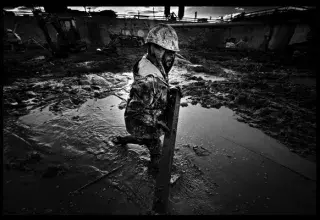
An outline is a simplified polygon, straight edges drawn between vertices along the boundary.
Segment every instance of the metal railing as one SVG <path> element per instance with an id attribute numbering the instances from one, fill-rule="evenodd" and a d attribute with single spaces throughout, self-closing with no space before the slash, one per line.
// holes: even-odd
<path id="1" fill-rule="evenodd" d="M 122 14 L 117 14 L 117 18 L 120 19 L 137 19 L 156 20 L 160 20 L 174 22 L 202 22 L 211 23 L 215 23 L 219 21 L 219 19 L 215 18 L 210 19 L 206 18 L 199 18 L 183 17 L 181 20 L 178 18 L 177 17 L 175 21 L 169 19 L 168 17 L 162 16 L 144 15 L 136 14 L 132 15 Z"/>
<path id="2" fill-rule="evenodd" d="M 260 11 L 249 12 L 244 14 L 243 17 L 249 18 L 252 17 L 266 15 L 270 15 L 276 13 L 283 13 L 291 11 L 305 11 L 309 9 L 302 7 L 296 7 L 288 6 L 286 7 L 281 7 L 269 9 L 259 10 Z M 241 16 L 242 15 L 236 15 L 238 16 L 234 16 L 234 18 Z"/>

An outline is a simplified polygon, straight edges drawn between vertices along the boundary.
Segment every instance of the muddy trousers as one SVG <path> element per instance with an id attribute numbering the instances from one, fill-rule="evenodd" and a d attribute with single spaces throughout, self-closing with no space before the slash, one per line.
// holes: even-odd
<path id="1" fill-rule="evenodd" d="M 148 149 L 150 154 L 151 164 L 156 169 L 159 164 L 161 157 L 161 141 L 159 138 L 147 139 L 138 138 L 131 135 L 127 135 L 129 136 L 120 137 L 122 136 L 118 137 L 116 142 L 119 144 L 129 144 L 127 143 L 145 145 Z"/>

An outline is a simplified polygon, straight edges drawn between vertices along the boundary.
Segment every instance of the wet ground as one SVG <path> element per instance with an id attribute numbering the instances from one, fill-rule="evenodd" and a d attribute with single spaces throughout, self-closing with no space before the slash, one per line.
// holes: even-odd
<path id="1" fill-rule="evenodd" d="M 106 57 L 95 55 L 91 63 L 75 56 L 68 59 L 75 61 L 69 64 L 63 59 L 58 66 L 69 71 L 53 72 L 47 66 L 48 62 L 39 60 L 30 62 L 38 68 L 45 66 L 48 72 L 17 80 L 9 80 L 3 89 L 4 97 L 4 200 L 4 212 L 8 214 L 77 214 L 81 213 L 110 214 L 150 214 L 153 197 L 154 178 L 148 169 L 149 153 L 144 146 L 130 144 L 122 147 L 115 146 L 107 139 L 113 135 L 126 134 L 123 117 L 126 99 L 133 79 L 130 67 L 145 51 L 138 49 L 133 50 L 127 49 L 121 52 L 125 62 L 120 66 L 113 62 L 116 57 Z M 177 177 L 171 186 L 170 205 L 170 213 L 175 214 L 315 214 L 316 188 L 315 142 L 315 106 L 299 105 L 291 94 L 276 97 L 268 96 L 263 89 L 268 85 L 268 91 L 276 93 L 265 80 L 273 76 L 280 80 L 278 74 L 268 72 L 257 76 L 250 72 L 244 73 L 208 59 L 204 61 L 195 53 L 194 57 L 187 57 L 193 64 L 179 59 L 171 72 L 170 83 L 182 85 L 185 96 L 181 103 L 172 177 Z M 124 165 L 119 170 L 75 195 L 70 193 L 120 165 Z M 269 133 L 275 126 L 283 129 L 286 139 Z M 308 92 L 315 92 L 309 75 Z M 305 89 L 305 87 L 295 87 L 296 83 L 290 83 L 291 88 Z M 296 137 L 297 144 L 292 144 L 291 138 Z M 284 120 L 274 122 L 271 117 Z"/>

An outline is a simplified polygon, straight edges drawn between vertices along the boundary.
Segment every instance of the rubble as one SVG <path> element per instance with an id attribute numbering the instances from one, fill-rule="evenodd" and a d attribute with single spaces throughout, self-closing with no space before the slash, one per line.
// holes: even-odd
<path id="1" fill-rule="evenodd" d="M 187 102 L 183 102 L 179 104 L 183 107 L 187 107 L 188 105 L 188 103 Z"/>
<path id="2" fill-rule="evenodd" d="M 176 182 L 180 179 L 181 175 L 179 174 L 174 174 L 171 176 L 170 183 L 172 185 L 176 184 Z"/>
<path id="3" fill-rule="evenodd" d="M 210 152 L 205 148 L 201 146 L 193 146 L 193 149 L 196 154 L 196 155 L 201 156 L 206 156 L 210 155 Z"/>

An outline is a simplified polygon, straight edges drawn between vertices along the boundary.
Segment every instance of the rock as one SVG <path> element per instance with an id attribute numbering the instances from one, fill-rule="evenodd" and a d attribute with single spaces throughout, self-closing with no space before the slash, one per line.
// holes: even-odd
<path id="1" fill-rule="evenodd" d="M 95 154 L 93 155 L 98 155 L 106 152 L 105 151 L 103 148 L 97 148 L 99 149 L 96 148 L 90 147 L 86 149 L 88 153 Z"/>
<path id="2" fill-rule="evenodd" d="M 196 105 L 198 102 L 199 101 L 193 100 L 191 102 L 192 105 Z"/>
<path id="3" fill-rule="evenodd" d="M 100 96 L 100 92 L 96 91 L 94 93 L 94 97 L 97 98 L 101 97 Z"/>
<path id="4" fill-rule="evenodd" d="M 179 174 L 174 174 L 171 176 L 170 183 L 172 185 L 174 185 L 178 180 L 179 178 L 180 180 L 181 175 Z"/>
<path id="5" fill-rule="evenodd" d="M 84 85 L 83 87 L 82 85 L 82 89 L 90 92 L 91 90 L 92 92 L 92 88 L 88 85 Z"/>
<path id="6" fill-rule="evenodd" d="M 180 105 L 183 107 L 187 107 L 188 105 L 188 103 L 186 102 L 182 102 Z"/>
<path id="7" fill-rule="evenodd" d="M 28 97 L 35 97 L 37 94 L 32 91 L 27 91 L 26 94 Z"/>
<path id="8" fill-rule="evenodd" d="M 194 146 L 193 145 L 193 149 L 196 154 L 196 155 L 201 156 L 206 156 L 210 155 L 210 152 L 205 148 L 201 146 L 196 146 L 198 145 Z"/>
<path id="9" fill-rule="evenodd" d="M 81 117 L 77 116 L 74 116 L 73 115 L 72 120 L 77 120 Z"/>
<path id="10" fill-rule="evenodd" d="M 56 98 L 56 96 L 54 95 L 50 95 L 46 97 L 45 100 L 46 102 L 52 100 Z"/>
<path id="11" fill-rule="evenodd" d="M 227 48 L 234 48 L 237 46 L 232 42 L 227 42 L 225 46 Z"/>
<path id="12" fill-rule="evenodd" d="M 91 85 L 91 82 L 87 79 L 83 79 L 79 80 L 79 83 L 77 84 L 82 85 Z"/>
<path id="13" fill-rule="evenodd" d="M 91 88 L 95 90 L 100 90 L 102 88 L 99 86 L 95 85 L 91 85 Z"/>
<path id="14" fill-rule="evenodd" d="M 230 93 L 227 97 L 231 100 L 233 101 L 235 98 L 235 96 L 231 94 Z"/>
<path id="15" fill-rule="evenodd" d="M 259 126 L 257 124 L 253 123 L 249 123 L 249 126 L 252 127 L 257 128 Z"/>
<path id="16" fill-rule="evenodd" d="M 187 68 L 188 70 L 196 72 L 209 72 L 209 69 L 201 65 L 188 65 Z"/>
<path id="17" fill-rule="evenodd" d="M 36 57 L 32 60 L 35 61 L 44 60 L 45 58 L 45 56 L 39 56 L 37 57 Z"/>
<path id="18" fill-rule="evenodd" d="M 204 80 L 200 77 L 194 76 L 191 76 L 187 77 L 187 80 L 195 80 L 199 81 Z"/>
<path id="19" fill-rule="evenodd" d="M 78 90 L 76 89 L 71 89 L 73 90 L 69 91 L 69 93 L 74 94 L 74 95 L 78 93 Z"/>
<path id="20" fill-rule="evenodd" d="M 73 98 L 75 97 L 71 97 L 72 104 L 73 103 L 76 105 L 78 105 L 84 102 L 84 101 L 79 98 L 80 97 Z"/>
<path id="21" fill-rule="evenodd" d="M 118 106 L 118 107 L 121 111 L 122 109 L 126 108 L 127 103 L 124 99 Z"/>
<path id="22" fill-rule="evenodd" d="M 102 77 L 97 75 L 93 75 L 91 81 L 93 85 L 97 85 L 107 87 L 112 87 L 112 83 L 108 82 L 105 78 Z"/>
<path id="23" fill-rule="evenodd" d="M 175 85 L 179 84 L 179 82 L 177 81 L 173 81 L 171 82 L 170 83 L 170 84 Z"/>

